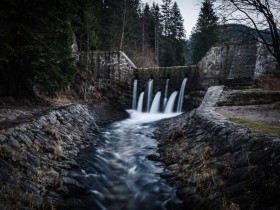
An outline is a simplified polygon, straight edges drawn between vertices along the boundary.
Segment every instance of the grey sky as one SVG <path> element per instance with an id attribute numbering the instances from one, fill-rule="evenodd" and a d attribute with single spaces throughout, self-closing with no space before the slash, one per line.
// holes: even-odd
<path id="1" fill-rule="evenodd" d="M 187 37 L 189 37 L 190 34 L 193 27 L 195 26 L 200 8 L 200 4 L 199 6 L 200 1 L 196 0 L 173 0 L 173 2 L 177 2 L 181 12 L 182 16 L 184 20 L 184 26 L 187 33 Z M 151 6 L 152 2 L 158 3 L 160 5 L 162 4 L 162 0 L 142 0 L 143 3 L 149 3 Z"/>

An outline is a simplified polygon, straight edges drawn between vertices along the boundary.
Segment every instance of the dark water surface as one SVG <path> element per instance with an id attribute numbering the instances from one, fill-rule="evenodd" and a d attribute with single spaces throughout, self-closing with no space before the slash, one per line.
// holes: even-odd
<path id="1" fill-rule="evenodd" d="M 161 209 L 177 209 L 173 206 L 180 203 L 175 194 L 175 190 L 167 184 L 165 180 L 158 175 L 163 171 L 164 167 L 161 163 L 148 160 L 146 156 L 157 153 L 157 142 L 152 137 L 153 133 L 156 128 L 156 124 L 152 121 L 168 116 L 160 114 L 153 115 L 143 114 L 138 114 L 134 113 L 131 118 L 123 121 L 117 122 L 101 130 L 101 134 L 94 137 L 93 146 L 81 153 L 78 160 L 83 170 L 80 179 L 81 183 L 86 186 L 90 190 L 90 194 L 80 197 L 81 205 L 79 209 L 86 209 L 117 210 L 122 209 L 126 210 Z"/>
<path id="2" fill-rule="evenodd" d="M 172 208 L 180 203 L 175 194 L 175 190 L 167 184 L 166 180 L 162 179 L 159 174 L 165 169 L 162 163 L 152 161 L 147 159 L 147 156 L 157 152 L 157 143 L 152 137 L 155 128 L 155 123 L 150 121 L 168 116 L 160 114 L 155 115 L 135 114 L 131 118 L 123 121 L 117 122 L 101 130 L 100 134 L 94 137 L 93 145 L 79 155 L 78 161 L 81 165 L 82 171 L 79 177 L 79 181 L 89 189 L 89 194 L 81 196 L 77 199 L 80 203 L 76 204 L 72 209 L 107 209 L 111 210 L 128 209 L 134 210 L 139 209 L 168 209 Z"/>

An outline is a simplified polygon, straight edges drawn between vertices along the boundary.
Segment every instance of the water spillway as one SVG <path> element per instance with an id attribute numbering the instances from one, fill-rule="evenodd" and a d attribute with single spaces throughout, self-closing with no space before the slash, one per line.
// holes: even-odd
<path id="1" fill-rule="evenodd" d="M 184 78 L 182 83 L 179 95 L 178 103 L 177 108 L 177 112 L 181 112 L 182 111 L 182 107 L 184 95 L 185 87 L 187 80 L 187 78 Z"/>
<path id="2" fill-rule="evenodd" d="M 79 156 L 79 162 L 83 170 L 78 180 L 89 188 L 90 193 L 79 198 L 80 202 L 76 202 L 80 209 L 105 210 L 117 210 L 121 209 L 130 210 L 157 209 L 161 210 L 173 208 L 180 203 L 176 196 L 175 189 L 169 186 L 165 179 L 161 178 L 159 174 L 163 172 L 164 166 L 159 162 L 153 162 L 146 157 L 157 153 L 157 141 L 151 137 L 156 127 L 154 122 L 161 119 L 178 115 L 176 114 L 160 114 L 140 113 L 134 110 L 130 112 L 131 117 L 126 120 L 114 123 L 106 128 L 102 129 L 101 134 L 95 137 L 92 147 Z"/>
<path id="3" fill-rule="evenodd" d="M 165 108 L 167 101 L 168 91 L 169 79 L 170 78 L 166 79 L 165 88 L 165 92 L 164 96 L 163 107 Z"/>
<path id="4" fill-rule="evenodd" d="M 167 102 L 164 112 L 164 113 L 168 114 L 173 112 L 174 102 L 175 104 L 176 97 L 178 93 L 177 91 L 174 91 L 171 95 Z"/>
<path id="5" fill-rule="evenodd" d="M 147 99 L 147 113 L 148 111 L 149 113 L 151 104 L 153 92 L 153 81 L 151 78 L 148 83 L 148 88 L 147 92 L 148 90 Z"/>
<path id="6" fill-rule="evenodd" d="M 158 91 L 154 98 L 153 102 L 151 106 L 150 113 L 158 113 L 160 109 L 160 101 L 161 93 L 162 92 Z"/>
<path id="7" fill-rule="evenodd" d="M 137 109 L 138 112 L 142 112 L 143 108 L 143 102 L 144 96 L 144 92 L 141 92 L 141 93 L 138 100 Z"/>
<path id="8" fill-rule="evenodd" d="M 173 91 L 169 98 L 168 97 L 168 93 L 170 92 L 169 87 L 169 83 L 170 79 L 168 77 L 165 81 L 164 90 L 164 95 L 162 96 L 161 92 L 157 92 L 154 96 L 153 93 L 154 80 L 150 79 L 146 84 L 145 87 L 146 91 L 145 98 L 144 97 L 144 93 L 142 92 L 139 97 L 138 102 L 138 106 L 134 108 L 134 105 L 132 109 L 136 110 L 139 112 L 144 112 L 143 108 L 143 104 L 145 101 L 146 105 L 146 112 L 149 113 L 161 113 L 159 112 L 168 113 L 173 113 L 171 112 L 181 113 L 183 110 L 184 95 L 187 82 L 187 78 L 184 78 L 180 87 L 177 88 L 180 89 L 178 96 L 178 91 Z M 133 104 L 136 104 L 137 99 L 134 97 L 137 96 L 137 80 L 134 80 L 133 97 Z M 158 89 L 161 86 L 157 83 L 156 84 Z M 175 105 L 176 106 L 176 110 L 174 110 Z M 177 102 L 177 107 L 176 105 Z"/>
<path id="9" fill-rule="evenodd" d="M 138 80 L 136 79 L 134 80 L 133 89 L 133 94 L 132 105 L 132 109 L 136 110 L 137 106 L 136 108 L 137 98 L 137 86 Z"/>

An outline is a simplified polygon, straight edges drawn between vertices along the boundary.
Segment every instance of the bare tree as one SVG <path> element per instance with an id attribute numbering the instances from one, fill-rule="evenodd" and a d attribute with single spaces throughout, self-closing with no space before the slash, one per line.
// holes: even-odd
<path id="1" fill-rule="evenodd" d="M 280 67 L 280 30 L 278 29 L 280 22 L 280 12 L 279 14 L 280 6 L 280 0 L 217 0 L 218 6 L 218 11 L 222 12 L 220 14 L 226 22 L 238 23 L 243 24 L 254 28 L 258 36 L 258 41 L 264 44 L 269 52 L 275 57 Z"/>

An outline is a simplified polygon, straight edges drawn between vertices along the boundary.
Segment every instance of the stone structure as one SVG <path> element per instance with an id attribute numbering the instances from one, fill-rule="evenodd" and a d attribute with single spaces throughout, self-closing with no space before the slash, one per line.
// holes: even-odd
<path id="1" fill-rule="evenodd" d="M 257 47 L 257 55 L 255 71 L 255 76 L 257 77 L 264 74 L 280 74 L 280 68 L 275 58 L 271 55 L 263 44 L 259 43 Z"/>
<path id="2" fill-rule="evenodd" d="M 107 97 L 117 102 L 126 108 L 130 108 L 132 99 L 133 79 L 138 78 L 138 95 L 145 87 L 150 78 L 154 78 L 154 93 L 159 90 L 164 90 L 166 78 L 170 78 L 169 85 L 169 94 L 173 91 L 180 88 L 181 83 L 184 77 L 189 78 L 186 88 L 186 95 L 188 94 L 192 97 L 189 97 L 191 106 L 196 107 L 204 94 L 208 87 L 215 85 L 240 86 L 249 85 L 253 85 L 255 80 L 259 75 L 276 74 L 279 70 L 276 62 L 263 46 L 254 42 L 248 42 L 247 46 L 243 41 L 240 45 L 235 45 L 215 46 L 211 48 L 198 64 L 197 66 L 166 67 L 148 68 L 137 68 L 123 52 L 92 52 L 87 55 L 81 55 L 79 59 L 81 63 L 87 63 L 89 73 L 85 80 L 80 92 L 91 93 L 95 89 L 100 91 Z M 90 76 L 91 82 L 87 81 Z"/>
<path id="3" fill-rule="evenodd" d="M 254 132 L 241 125 L 230 122 L 223 116 L 216 112 L 214 107 L 223 92 L 223 86 L 215 86 L 208 89 L 203 102 L 197 110 L 189 114 L 187 113 L 176 118 L 167 120 L 160 124 L 160 128 L 157 133 L 157 137 L 160 142 L 160 153 L 162 154 L 163 160 L 168 166 L 168 170 L 161 175 L 169 178 L 178 188 L 178 194 L 182 199 L 187 209 L 279 209 L 279 192 L 280 194 L 279 182 L 280 166 L 279 168 L 280 150 L 280 139 L 275 135 Z"/>
<path id="4" fill-rule="evenodd" d="M 198 89 L 202 89 L 207 90 L 208 87 L 215 85 L 220 85 L 225 84 L 230 86 L 233 85 L 248 85 L 253 84 L 255 79 L 263 75 L 279 75 L 280 70 L 275 58 L 269 54 L 266 48 L 262 44 L 256 43 L 250 43 L 247 45 L 234 45 L 220 46 L 212 47 L 202 59 L 198 64 L 198 72 L 199 76 Z"/>
<path id="5" fill-rule="evenodd" d="M 68 192 L 68 185 L 74 184 L 79 185 L 76 181 L 67 176 L 68 170 L 78 165 L 73 158 L 78 154 L 79 150 L 89 144 L 84 137 L 86 129 L 92 127 L 93 130 L 98 129 L 94 115 L 87 106 L 81 105 L 76 105 L 63 108 L 51 112 L 41 117 L 37 120 L 31 123 L 20 125 L 9 129 L 0 135 L 1 150 L 0 163 L 1 190 L 0 191 L 1 209 L 15 209 L 17 204 L 21 208 L 34 208 L 41 209 L 46 208 L 51 209 L 51 206 L 61 202 L 62 195 Z"/>
<path id="6" fill-rule="evenodd" d="M 101 103 L 94 106 L 84 105 L 72 105 L 60 107 L 34 119 L 30 122 L 15 126 L 9 128 L 0 132 L 0 209 L 66 209 L 66 204 L 64 199 L 72 189 L 80 194 L 87 193 L 83 186 L 72 176 L 70 172 L 78 169 L 79 165 L 74 160 L 80 150 L 90 145 L 89 139 L 94 139 L 99 130 L 99 125 L 105 122 L 109 122 L 123 118 L 124 114 L 114 107 L 104 106 Z M 9 111 L 14 112 L 14 110 Z"/>
<path id="7" fill-rule="evenodd" d="M 255 69 L 256 57 L 256 45 L 252 45 L 238 46 L 231 45 L 227 46 L 222 46 L 212 47 L 208 52 L 202 59 L 198 64 L 199 77 L 199 81 L 200 88 L 205 89 L 213 85 L 227 84 L 230 82 L 234 81 L 238 83 L 246 82 L 253 83 Z"/>

